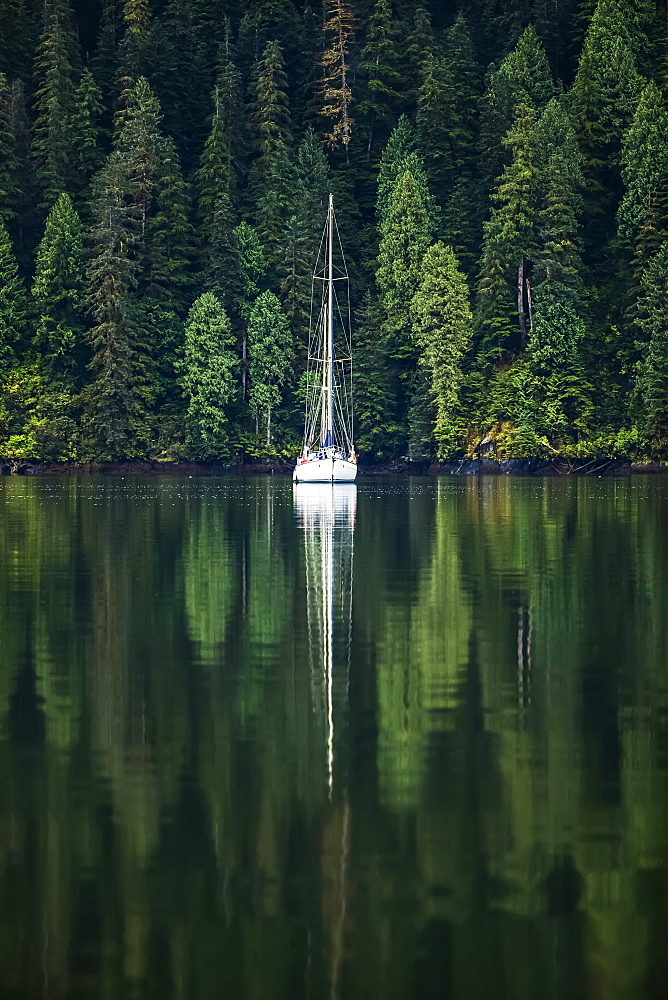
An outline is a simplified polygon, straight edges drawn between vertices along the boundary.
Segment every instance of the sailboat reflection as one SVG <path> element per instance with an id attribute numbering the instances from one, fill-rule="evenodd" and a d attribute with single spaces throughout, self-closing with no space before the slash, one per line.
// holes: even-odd
<path id="1" fill-rule="evenodd" d="M 326 484 L 306 483 L 293 486 L 294 508 L 304 534 L 307 597 L 308 641 L 314 709 L 325 721 L 327 749 L 327 775 L 330 799 L 334 784 L 334 744 L 335 714 L 339 722 L 348 705 L 348 684 L 351 647 L 354 534 L 358 488 L 353 484 Z"/>

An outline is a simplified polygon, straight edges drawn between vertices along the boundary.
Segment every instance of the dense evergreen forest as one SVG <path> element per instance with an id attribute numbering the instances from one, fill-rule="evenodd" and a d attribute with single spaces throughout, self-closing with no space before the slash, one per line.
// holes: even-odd
<path id="1" fill-rule="evenodd" d="M 0 0 L 0 455 L 13 460 L 208 459 L 295 454 L 300 444 L 312 273 L 331 190 L 351 276 L 358 450 L 367 462 L 406 455 L 414 459 L 492 453 L 499 457 L 564 455 L 668 458 L 668 33 L 666 4 L 648 0 L 343 0 L 42 0 Z"/>

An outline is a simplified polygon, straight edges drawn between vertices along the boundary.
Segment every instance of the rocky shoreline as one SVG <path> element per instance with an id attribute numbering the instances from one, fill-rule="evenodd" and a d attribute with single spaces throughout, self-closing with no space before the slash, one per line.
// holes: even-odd
<path id="1" fill-rule="evenodd" d="M 633 463 L 626 460 L 604 459 L 578 460 L 556 458 L 552 460 L 534 458 L 497 460 L 487 458 L 482 459 L 427 463 L 420 463 L 401 460 L 379 465 L 360 465 L 359 477 L 381 475 L 454 476 L 531 476 L 602 475 L 661 474 L 668 473 L 668 464 L 657 462 Z M 290 463 L 272 461 L 229 464 L 151 461 L 136 461 L 97 463 L 56 462 L 35 464 L 0 459 L 0 475 L 40 476 L 45 475 L 143 475 L 152 476 L 163 475 L 198 476 L 207 477 L 225 475 L 290 475 L 294 466 Z"/>

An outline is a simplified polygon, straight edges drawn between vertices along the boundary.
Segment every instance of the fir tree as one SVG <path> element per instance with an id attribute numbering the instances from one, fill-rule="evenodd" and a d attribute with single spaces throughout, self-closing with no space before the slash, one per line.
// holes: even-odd
<path id="1" fill-rule="evenodd" d="M 359 68 L 366 78 L 365 95 L 358 108 L 358 118 L 364 126 L 367 163 L 372 163 L 374 146 L 381 147 L 386 142 L 400 97 L 397 87 L 400 81 L 399 58 L 396 41 L 397 27 L 393 18 L 390 0 L 375 0 L 372 12 L 367 25 L 366 44 L 363 49 Z"/>
<path id="2" fill-rule="evenodd" d="M 123 0 L 123 20 L 124 32 L 119 47 L 119 61 L 118 76 L 121 99 L 121 109 L 117 118 L 120 124 L 123 120 L 123 110 L 133 89 L 140 79 L 150 77 L 152 72 L 152 51 L 153 31 L 150 12 L 149 0 Z"/>
<path id="3" fill-rule="evenodd" d="M 590 216 L 600 216 L 621 196 L 620 163 L 622 137 L 632 120 L 642 87 L 642 80 L 637 70 L 628 29 L 628 22 L 619 0 L 599 0 L 586 36 L 570 98 L 583 154 L 586 185 L 586 208 Z M 599 227 L 594 234 L 597 240 L 604 238 Z"/>
<path id="4" fill-rule="evenodd" d="M 424 255 L 431 242 L 431 229 L 429 215 L 419 188 L 412 174 L 407 170 L 398 177 L 388 208 L 387 217 L 380 244 L 376 277 L 381 296 L 383 315 L 382 327 L 389 355 L 399 362 L 404 377 L 411 368 L 410 361 L 414 355 L 410 314 L 411 302 L 420 281 Z"/>
<path id="5" fill-rule="evenodd" d="M 291 324 L 298 354 L 303 361 L 308 336 L 312 277 L 325 219 L 330 182 L 328 165 L 321 146 L 312 130 L 308 130 L 297 151 L 295 170 L 295 213 L 289 220 L 285 232 L 283 261 L 280 269 L 281 277 L 281 291 L 285 310 Z"/>
<path id="6" fill-rule="evenodd" d="M 639 364 L 636 389 L 641 408 L 641 424 L 653 455 L 663 458 L 668 457 L 668 242 L 664 242 L 650 262 L 641 277 L 642 293 L 640 303 L 641 316 L 639 323 L 648 340 Z"/>
<path id="7" fill-rule="evenodd" d="M 92 74 L 88 69 L 83 69 L 75 95 L 75 108 L 72 118 L 72 146 L 75 151 L 76 186 L 80 192 L 89 182 L 92 176 L 100 167 L 104 158 L 104 154 L 101 144 L 101 131 L 100 124 L 102 113 L 102 94 Z"/>
<path id="8" fill-rule="evenodd" d="M 37 316 L 35 344 L 40 350 L 45 368 L 54 376 L 77 378 L 82 374 L 85 351 L 84 337 L 86 304 L 85 300 L 86 286 L 82 224 L 69 195 L 64 193 L 58 199 L 47 218 L 44 235 L 37 251 L 35 276 L 32 287 L 32 298 Z"/>
<path id="9" fill-rule="evenodd" d="M 208 88 L 204 54 L 200 41 L 194 4 L 185 0 L 169 0 L 159 26 L 160 38 L 157 47 L 159 54 L 155 70 L 155 83 L 165 114 L 165 130 L 176 142 L 185 171 L 189 171 L 194 150 L 200 150 L 204 135 L 207 105 L 204 96 Z"/>
<path id="10" fill-rule="evenodd" d="M 191 457 L 206 460 L 223 457 L 228 450 L 228 421 L 226 409 L 234 394 L 234 377 L 236 360 L 230 348 L 231 332 L 230 323 L 221 303 L 212 293 L 206 292 L 197 299 L 190 310 L 185 328 L 184 390 L 188 403 L 186 417 L 186 444 Z"/>
<path id="11" fill-rule="evenodd" d="M 25 83 L 30 79 L 30 54 L 32 30 L 30 13 L 27 0 L 5 0 L 0 6 L 0 73 L 5 75 L 11 79 L 19 79 Z"/>
<path id="12" fill-rule="evenodd" d="M 27 304 L 24 286 L 19 276 L 18 268 L 6 227 L 0 218 L 0 365 L 6 365 L 20 348 L 26 332 L 27 324 Z"/>
<path id="13" fill-rule="evenodd" d="M 496 180 L 507 161 L 504 151 L 504 138 L 512 126 L 519 106 L 532 107 L 538 116 L 555 93 L 555 89 L 547 56 L 534 28 L 530 26 L 521 35 L 514 50 L 504 58 L 498 69 L 488 75 L 487 85 L 482 104 L 480 144 L 483 155 L 483 174 L 488 187 Z"/>
<path id="14" fill-rule="evenodd" d="M 461 425 L 457 418 L 462 371 L 461 364 L 471 338 L 472 317 L 468 299 L 468 287 L 452 249 L 439 242 L 428 249 L 423 261 L 421 282 L 412 302 L 413 335 L 421 351 L 420 362 L 428 369 L 431 392 L 436 411 L 434 434 L 439 458 L 449 458 L 461 445 Z"/>
<path id="15" fill-rule="evenodd" d="M 0 73 L 0 219 L 6 223 L 16 215 L 16 204 L 18 192 L 17 183 L 18 164 L 12 131 L 11 114 L 11 95 L 7 79 L 4 74 Z"/>
<path id="16" fill-rule="evenodd" d="M 266 248 L 268 259 L 274 262 L 278 250 L 281 232 L 290 213 L 293 190 L 293 178 L 290 154 L 291 140 L 291 128 L 287 97 L 287 83 L 281 47 L 277 42 L 269 42 L 258 65 L 257 72 L 254 118 L 255 143 L 257 154 L 249 175 L 249 184 L 257 231 Z"/>
<path id="17" fill-rule="evenodd" d="M 198 209 L 201 231 L 204 240 L 203 255 L 209 286 L 225 299 L 229 288 L 231 234 L 236 222 L 238 203 L 238 178 L 239 172 L 238 153 L 240 144 L 239 125 L 241 115 L 239 74 L 230 57 L 227 55 L 213 95 L 214 109 L 210 131 L 203 150 L 197 175 Z"/>
<path id="18" fill-rule="evenodd" d="M 423 7 L 418 7 L 415 12 L 411 31 L 408 37 L 405 50 L 408 69 L 404 71 L 404 78 L 408 84 L 407 102 L 408 106 L 416 106 L 418 98 L 418 93 L 425 75 L 424 64 L 435 57 L 436 44 L 433 32 L 431 14 Z"/>
<path id="19" fill-rule="evenodd" d="M 9 97 L 9 129 L 8 140 L 11 150 L 7 162 L 15 172 L 12 186 L 13 194 L 11 209 L 8 213 L 8 226 L 22 270 L 27 273 L 32 265 L 32 250 L 38 238 L 37 187 L 31 154 L 31 135 L 24 86 L 20 80 L 14 80 L 10 88 Z"/>
<path id="20" fill-rule="evenodd" d="M 378 460 L 394 454 L 400 446 L 402 429 L 394 420 L 388 402 L 391 397 L 386 356 L 383 348 L 381 331 L 382 315 L 378 298 L 367 289 L 355 314 L 353 346 L 353 394 L 355 405 L 356 444 L 360 453 Z"/>
<path id="21" fill-rule="evenodd" d="M 248 321 L 248 349 L 249 402 L 257 423 L 262 413 L 266 420 L 266 442 L 268 448 L 271 444 L 272 414 L 281 401 L 282 393 L 292 362 L 292 345 L 288 321 L 281 310 L 279 299 L 271 292 L 267 291 L 261 294 L 252 307 Z"/>
<path id="22" fill-rule="evenodd" d="M 112 155 L 95 182 L 95 226 L 93 232 L 93 255 L 88 270 L 88 302 L 95 324 L 91 332 L 93 356 L 90 366 L 94 377 L 85 394 L 85 426 L 99 454 L 110 459 L 129 457 L 146 444 L 145 429 L 146 413 L 150 400 L 146 382 L 146 362 L 138 350 L 137 321 L 132 294 L 137 285 L 137 266 L 133 257 L 137 242 L 137 222 L 128 211 L 125 195 L 131 182 L 127 164 L 117 152 Z"/>
<path id="23" fill-rule="evenodd" d="M 415 130 L 406 116 L 402 116 L 393 131 L 381 158 L 378 178 L 377 213 L 378 229 L 383 233 L 392 202 L 397 182 L 400 176 L 407 171 L 411 174 L 429 218 L 430 229 L 435 230 L 439 222 L 440 214 L 429 185 L 423 161 L 417 152 L 418 138 Z"/>
<path id="24" fill-rule="evenodd" d="M 625 188 L 618 212 L 619 236 L 625 246 L 634 254 L 637 269 L 643 269 L 649 259 L 668 236 L 668 111 L 657 85 L 651 82 L 643 91 L 632 122 L 623 139 L 622 162 L 622 175 Z"/>
<path id="25" fill-rule="evenodd" d="M 253 304 L 259 295 L 267 269 L 265 253 L 256 231 L 243 220 L 232 232 L 232 255 L 233 265 L 230 278 L 230 293 L 237 327 L 240 331 L 242 366 L 242 396 L 246 397 L 247 380 L 248 324 Z"/>
<path id="26" fill-rule="evenodd" d="M 325 48 L 321 62 L 323 73 L 321 83 L 321 115 L 330 120 L 330 130 L 325 134 L 326 141 L 331 148 L 336 148 L 341 144 L 345 148 L 347 160 L 354 121 L 351 112 L 353 97 L 351 86 L 350 49 L 354 40 L 355 22 L 352 4 L 346 0 L 325 0 L 325 22 L 324 26 Z"/>
<path id="27" fill-rule="evenodd" d="M 72 28 L 72 13 L 69 0 L 45 0 L 43 29 L 40 40 L 36 64 L 37 89 L 35 100 L 34 153 L 37 177 L 42 191 L 44 205 L 49 208 L 63 191 L 71 191 L 74 183 L 74 158 L 72 124 L 75 107 L 75 69 L 78 58 L 75 37 Z"/>

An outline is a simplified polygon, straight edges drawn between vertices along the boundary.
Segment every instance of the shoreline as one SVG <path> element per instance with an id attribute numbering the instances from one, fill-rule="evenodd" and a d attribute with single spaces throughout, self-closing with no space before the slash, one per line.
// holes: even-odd
<path id="1" fill-rule="evenodd" d="M 668 464 L 657 462 L 633 463 L 627 460 L 603 459 L 577 460 L 558 458 L 547 460 L 537 458 L 495 460 L 486 458 L 440 462 L 420 462 L 398 461 L 375 465 L 360 465 L 358 475 L 362 478 L 380 475 L 417 476 L 509 476 L 556 477 L 571 475 L 582 476 L 589 475 L 604 476 L 652 475 L 668 473 Z M 0 476 L 142 475 L 151 476 L 188 476 L 209 477 L 225 475 L 291 475 L 294 465 L 277 461 L 226 464 L 220 463 L 172 462 L 141 460 L 121 462 L 63 462 L 31 463 L 0 459 Z"/>

